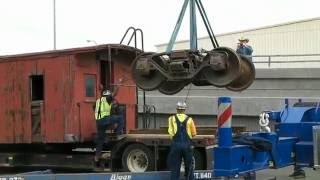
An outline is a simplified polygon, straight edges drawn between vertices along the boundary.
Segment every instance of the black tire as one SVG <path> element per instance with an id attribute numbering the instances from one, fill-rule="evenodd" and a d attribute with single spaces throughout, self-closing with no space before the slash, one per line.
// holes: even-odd
<path id="1" fill-rule="evenodd" d="M 206 166 L 205 161 L 205 155 L 203 153 L 202 154 L 200 150 L 196 149 L 195 150 L 194 148 L 193 153 L 195 164 L 195 170 L 205 170 Z"/>
<path id="2" fill-rule="evenodd" d="M 193 150 L 193 154 L 192 165 L 194 170 L 205 170 L 206 166 L 204 156 L 201 152 L 200 150 L 196 149 Z M 185 170 L 184 160 L 182 160 L 182 162 L 180 170 L 182 172 L 186 171 Z"/>
<path id="3" fill-rule="evenodd" d="M 122 167 L 124 171 L 131 172 L 140 172 L 151 171 L 155 169 L 155 158 L 153 152 L 146 146 L 142 144 L 131 144 L 125 148 L 124 152 L 122 156 Z"/>

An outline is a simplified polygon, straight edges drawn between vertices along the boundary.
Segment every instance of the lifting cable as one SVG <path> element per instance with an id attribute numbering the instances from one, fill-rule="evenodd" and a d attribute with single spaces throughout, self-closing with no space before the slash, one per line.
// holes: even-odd
<path id="1" fill-rule="evenodd" d="M 187 94 L 184 101 L 186 104 L 189 96 L 189 95 L 192 84 L 193 83 L 190 83 L 188 89 Z"/>

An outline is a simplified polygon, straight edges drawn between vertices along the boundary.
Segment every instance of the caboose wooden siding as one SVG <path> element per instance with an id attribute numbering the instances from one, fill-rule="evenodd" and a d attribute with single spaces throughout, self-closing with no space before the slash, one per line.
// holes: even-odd
<path id="1" fill-rule="evenodd" d="M 118 94 L 116 98 L 120 104 L 126 104 L 126 130 L 135 129 L 136 119 L 136 87 L 131 78 L 130 71 L 130 65 L 135 57 L 140 51 L 134 48 L 122 45 L 113 44 L 88 47 L 26 54 L 7 56 L 0 56 L 0 143 L 5 144 L 34 143 L 68 143 L 92 141 L 96 130 L 95 125 L 93 105 L 96 99 L 100 94 L 100 83 L 107 87 L 117 82 L 119 78 L 125 78 L 124 85 L 120 86 Z"/>

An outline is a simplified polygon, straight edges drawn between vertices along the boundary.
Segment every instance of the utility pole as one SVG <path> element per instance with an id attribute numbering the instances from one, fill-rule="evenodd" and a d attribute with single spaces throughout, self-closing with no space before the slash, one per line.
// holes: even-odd
<path id="1" fill-rule="evenodd" d="M 56 0 L 53 0 L 53 36 L 54 46 L 54 50 L 56 50 Z"/>

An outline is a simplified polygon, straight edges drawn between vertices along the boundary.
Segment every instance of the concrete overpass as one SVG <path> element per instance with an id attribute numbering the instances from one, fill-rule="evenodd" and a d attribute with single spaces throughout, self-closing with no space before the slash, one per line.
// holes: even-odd
<path id="1" fill-rule="evenodd" d="M 163 127 L 167 126 L 167 119 L 169 115 L 175 113 L 175 105 L 178 100 L 185 100 L 189 90 L 189 95 L 187 98 L 188 108 L 187 113 L 194 117 L 198 126 L 212 126 L 216 125 L 217 105 L 217 97 L 222 96 L 231 96 L 233 101 L 233 112 L 234 116 L 233 120 L 233 124 L 246 126 L 248 130 L 258 130 L 258 115 L 265 110 L 277 110 L 284 107 L 284 98 L 289 98 L 291 103 L 297 102 L 299 98 L 305 101 L 320 101 L 320 68 L 296 68 L 282 69 L 256 69 L 256 80 L 248 89 L 242 92 L 233 92 L 222 88 L 218 88 L 211 86 L 200 87 L 196 86 L 186 86 L 182 91 L 175 95 L 171 96 L 167 96 L 162 94 L 157 91 L 152 91 L 146 92 L 146 104 L 153 105 L 156 110 L 156 115 L 157 127 L 161 126 Z M 139 91 L 139 104 L 142 105 L 142 91 Z M 154 123 L 151 120 L 150 124 L 152 128 Z M 141 128 L 142 123 L 140 119 L 139 125 Z M 139 112 L 142 113 L 142 108 L 139 108 Z"/>

